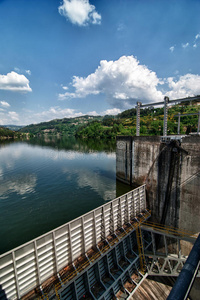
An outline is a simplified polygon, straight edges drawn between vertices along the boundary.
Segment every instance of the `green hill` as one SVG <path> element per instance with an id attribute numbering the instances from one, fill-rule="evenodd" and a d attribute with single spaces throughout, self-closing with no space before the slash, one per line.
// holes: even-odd
<path id="1" fill-rule="evenodd" d="M 74 118 L 70 118 L 56 119 L 48 122 L 44 122 L 37 124 L 32 124 L 27 126 L 20 129 L 19 132 L 24 133 L 29 133 L 33 135 L 53 134 L 54 135 L 75 135 L 75 133 L 80 126 L 86 125 L 95 120 L 99 121 L 102 120 L 102 116 L 86 116 L 88 115 Z"/>
<path id="2" fill-rule="evenodd" d="M 28 133 L 31 135 L 52 135 L 75 136 L 81 138 L 104 138 L 115 139 L 117 135 L 136 135 L 136 109 L 134 108 L 125 111 L 115 116 L 84 116 L 73 118 L 56 119 L 48 122 L 44 122 L 37 124 L 32 124 L 22 128 L 18 131 L 21 133 Z M 163 135 L 163 130 L 164 108 L 157 108 L 151 107 L 149 108 L 141 109 L 140 118 L 140 135 Z M 199 108 L 198 103 L 190 103 L 190 101 L 170 106 L 168 110 L 168 134 L 177 134 L 178 118 L 173 116 L 180 112 L 181 114 L 186 113 L 198 113 Z M 198 116 L 186 116 L 181 118 L 180 134 L 187 134 L 197 131 Z"/>
<path id="3" fill-rule="evenodd" d="M 78 129 L 76 133 L 76 137 L 87 138 L 92 138 L 96 137 L 101 138 L 114 138 L 118 135 L 136 135 L 136 109 L 134 108 L 125 111 L 115 117 L 105 116 L 101 122 L 94 121 L 89 124 Z M 156 108 L 152 107 L 150 108 L 141 109 L 140 118 L 140 135 L 163 135 L 163 130 L 164 108 Z M 180 112 L 181 114 L 186 113 L 198 113 L 199 107 L 196 103 L 192 104 L 186 103 L 181 104 L 173 105 L 168 109 L 168 134 L 177 134 L 178 118 L 173 116 Z M 188 134 L 191 132 L 196 132 L 198 123 L 198 116 L 186 116 L 181 118 L 181 122 L 180 131 L 181 134 Z"/>
<path id="4" fill-rule="evenodd" d="M 15 131 L 11 130 L 8 128 L 2 126 L 1 128 L 0 126 L 0 139 L 5 139 L 6 137 L 6 139 L 10 138 L 14 138 L 18 135 L 17 134 Z"/>

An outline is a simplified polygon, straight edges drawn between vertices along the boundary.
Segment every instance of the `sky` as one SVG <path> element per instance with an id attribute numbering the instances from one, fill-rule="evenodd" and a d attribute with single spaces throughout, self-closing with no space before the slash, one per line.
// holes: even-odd
<path id="1" fill-rule="evenodd" d="M 0 0 L 0 125 L 25 125 L 57 119 L 89 115 L 114 115 L 136 106 L 137 100 L 144 104 L 162 101 L 166 95 L 171 99 L 177 99 L 200 94 L 200 0 L 29 0 Z"/>

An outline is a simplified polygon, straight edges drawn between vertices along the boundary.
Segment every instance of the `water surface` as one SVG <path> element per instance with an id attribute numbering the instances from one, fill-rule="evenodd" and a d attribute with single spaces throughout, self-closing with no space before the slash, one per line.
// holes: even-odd
<path id="1" fill-rule="evenodd" d="M 0 243 L 0 253 L 3 253 L 28 241 L 77 217 L 101 205 L 130 190 L 130 187 L 121 184 L 116 182 L 116 163 L 115 144 L 95 142 L 84 143 L 73 139 L 66 139 L 47 138 L 45 139 L 39 139 L 0 144 Z"/>

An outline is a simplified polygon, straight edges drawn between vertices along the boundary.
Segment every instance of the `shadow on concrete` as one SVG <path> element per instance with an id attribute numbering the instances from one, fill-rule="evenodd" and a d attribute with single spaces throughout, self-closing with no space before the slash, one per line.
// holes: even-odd
<path id="1" fill-rule="evenodd" d="M 0 284 L 0 300 L 8 300 L 7 296 L 6 296 L 5 292 Z"/>

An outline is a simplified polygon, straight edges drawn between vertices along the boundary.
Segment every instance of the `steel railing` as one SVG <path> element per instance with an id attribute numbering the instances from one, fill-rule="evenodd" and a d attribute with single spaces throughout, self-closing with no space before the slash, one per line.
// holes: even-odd
<path id="1" fill-rule="evenodd" d="M 19 299 L 31 290 L 40 285 L 48 278 L 56 274 L 67 265 L 68 265 L 95 245 L 102 240 L 102 225 L 104 228 L 104 235 L 107 236 L 113 231 L 113 232 L 119 227 L 119 223 L 124 224 L 128 219 L 136 217 L 140 212 L 146 209 L 146 203 L 145 184 L 79 217 L 35 239 L 0 256 L 0 285 L 5 294 L 8 299 Z M 112 225 L 110 221 L 112 218 Z"/>

